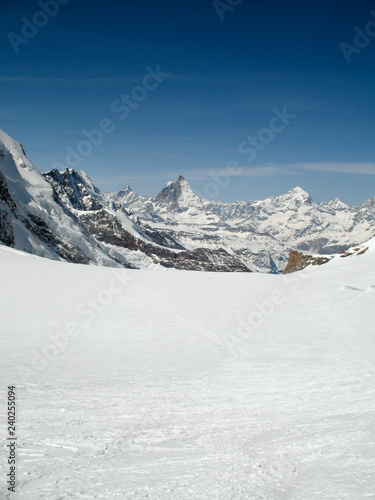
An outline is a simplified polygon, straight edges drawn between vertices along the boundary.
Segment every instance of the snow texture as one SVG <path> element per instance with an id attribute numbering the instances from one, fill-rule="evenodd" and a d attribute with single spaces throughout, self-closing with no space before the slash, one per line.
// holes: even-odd
<path id="1" fill-rule="evenodd" d="M 2 335 L 0 348 L 2 405 L 0 414 L 5 415 L 5 387 L 10 384 L 17 385 L 18 495 L 10 497 L 3 488 L 0 497 L 23 500 L 60 499 L 171 499 L 356 500 L 374 498 L 375 482 L 374 412 L 375 408 L 374 331 L 375 309 L 375 243 L 373 239 L 345 258 L 337 257 L 322 267 L 311 267 L 290 276 L 253 273 L 201 273 L 171 270 L 162 271 L 113 269 L 48 260 L 0 245 Z"/>

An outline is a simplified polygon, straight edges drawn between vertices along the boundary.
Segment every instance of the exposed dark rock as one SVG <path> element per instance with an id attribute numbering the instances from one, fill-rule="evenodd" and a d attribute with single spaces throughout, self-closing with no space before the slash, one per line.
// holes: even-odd
<path id="1" fill-rule="evenodd" d="M 28 218 L 23 218 L 23 222 L 28 229 L 44 243 L 56 252 L 60 257 L 69 262 L 76 263 L 87 264 L 91 261 L 87 257 L 74 246 L 67 244 L 60 240 L 57 236 L 53 234 L 44 221 L 35 215 L 29 214 Z"/>
<path id="2" fill-rule="evenodd" d="M 96 186 L 92 184 L 88 185 L 87 180 L 78 172 L 72 169 L 66 169 L 60 173 L 57 169 L 52 169 L 51 171 L 42 174 L 53 187 L 61 200 L 66 204 L 78 210 L 86 211 L 87 210 L 98 210 L 102 208 L 102 205 L 96 195 L 100 195 L 100 192 Z"/>
<path id="3" fill-rule="evenodd" d="M 6 245 L 14 248 L 15 242 L 14 238 L 13 225 L 11 219 L 7 211 L 0 206 L 0 241 Z"/>
<path id="4" fill-rule="evenodd" d="M 150 240 L 159 245 L 180 250 L 186 249 L 180 244 L 166 231 L 158 231 L 153 229 L 147 225 L 140 224 L 141 228 L 145 234 L 150 238 Z"/>
<path id="5" fill-rule="evenodd" d="M 366 253 L 369 248 L 370 247 L 366 247 L 362 249 L 358 248 L 351 248 L 345 251 L 340 252 L 340 256 L 341 258 L 345 258 L 356 254 L 357 255 L 362 255 L 365 253 Z"/>
<path id="6" fill-rule="evenodd" d="M 173 250 L 143 241 L 143 240 L 132 235 L 122 227 L 118 219 L 103 209 L 94 213 L 89 213 L 81 214 L 80 218 L 85 224 L 93 236 L 101 242 L 132 250 L 139 250 L 149 257 L 155 262 L 165 267 L 188 270 L 242 272 L 251 272 L 239 259 L 229 254 L 225 249 L 212 250 L 201 248 L 189 251 L 174 252 Z"/>
<path id="7" fill-rule="evenodd" d="M 18 217 L 16 205 L 9 191 L 4 177 L 0 171 L 0 241 L 6 245 L 12 247 L 15 245 L 14 234 L 12 220 L 12 216 Z"/>
<path id="8" fill-rule="evenodd" d="M 167 203 L 177 210 L 180 210 L 178 206 L 177 202 L 182 193 L 181 186 L 181 182 L 185 179 L 180 175 L 178 179 L 175 183 L 170 183 L 165 187 L 162 190 L 156 197 L 155 200 L 157 202 Z"/>
<path id="9" fill-rule="evenodd" d="M 283 274 L 289 274 L 303 269 L 310 265 L 316 266 L 317 265 L 321 265 L 330 261 L 332 259 L 325 257 L 316 257 L 309 255 L 305 255 L 302 253 L 297 251 L 293 251 L 289 253 L 289 259 L 286 267 Z"/>
<path id="10" fill-rule="evenodd" d="M 365 248 L 357 253 L 357 255 L 362 255 L 367 252 L 367 250 L 370 248 L 368 247 Z"/>
<path id="11" fill-rule="evenodd" d="M 18 217 L 16 205 L 8 189 L 8 187 L 4 176 L 1 171 L 0 174 L 0 201 L 4 202 L 9 208 L 16 217 Z"/>

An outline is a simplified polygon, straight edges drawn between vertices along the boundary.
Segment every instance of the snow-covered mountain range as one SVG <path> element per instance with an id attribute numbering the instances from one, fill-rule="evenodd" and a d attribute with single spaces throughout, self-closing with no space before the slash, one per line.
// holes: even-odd
<path id="1" fill-rule="evenodd" d="M 308 194 L 298 186 L 282 196 L 268 198 L 262 201 L 228 203 L 200 199 L 181 175 L 175 182 L 169 182 L 155 198 L 139 196 L 128 186 L 116 193 L 102 193 L 87 175 L 67 168 L 61 172 L 55 169 L 43 174 L 29 161 L 21 145 L 0 130 L 0 241 L 9 246 L 45 257 L 73 262 L 136 268 L 155 267 L 216 271 L 249 271 L 280 272 L 285 268 L 290 250 L 298 250 L 318 254 L 332 254 L 362 243 L 375 234 L 375 195 L 357 207 L 347 205 L 336 199 L 316 204 Z"/>

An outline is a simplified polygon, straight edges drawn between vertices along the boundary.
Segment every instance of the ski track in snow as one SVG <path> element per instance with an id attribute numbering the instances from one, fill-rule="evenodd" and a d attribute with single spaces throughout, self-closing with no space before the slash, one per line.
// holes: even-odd
<path id="1" fill-rule="evenodd" d="M 3 396 L 7 385 L 17 384 L 18 495 L 9 496 L 4 488 L 0 498 L 35 499 L 147 498 L 152 499 L 299 499 L 375 499 L 375 433 L 374 252 L 334 261 L 322 267 L 287 276 L 248 274 L 116 270 L 55 262 L 0 247 L 2 326 L 0 353 Z M 82 329 L 42 368 L 23 378 L 17 367 L 31 367 L 32 359 L 72 320 Z M 88 322 L 88 301 L 107 289 L 115 271 L 127 277 L 126 285 Z M 243 331 L 240 327 L 278 289 L 283 300 L 262 318 L 257 328 Z M 77 313 L 78 305 L 84 306 L 87 316 Z M 7 474 L 2 463 L 1 478 Z M 0 411 L 6 415 L 4 402 Z"/>

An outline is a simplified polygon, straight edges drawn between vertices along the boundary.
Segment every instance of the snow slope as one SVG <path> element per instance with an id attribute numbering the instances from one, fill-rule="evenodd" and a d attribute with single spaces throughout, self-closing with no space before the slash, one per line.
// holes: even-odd
<path id="1" fill-rule="evenodd" d="M 0 129 L 0 213 L 1 217 L 0 232 L 3 233 L 3 226 L 7 226 L 9 244 L 15 248 L 48 258 L 60 260 L 69 260 L 73 262 L 91 262 L 102 265 L 115 266 L 120 265 L 106 254 L 85 228 L 58 198 L 55 191 L 38 170 L 28 159 L 21 145 L 6 134 Z"/>
<path id="2" fill-rule="evenodd" d="M 2 489 L 1 497 L 33 500 L 65 498 L 88 499 L 138 498 L 143 499 L 174 499 L 354 500 L 375 498 L 375 440 L 374 435 L 375 379 L 374 325 L 375 315 L 375 240 L 368 242 L 368 250 L 290 275 L 231 273 L 200 273 L 170 270 L 157 272 L 86 266 L 44 259 L 0 245 L 2 335 L 0 342 L 2 396 L 8 384 L 17 384 L 18 494 L 10 497 Z M 4 397 L 0 415 L 5 415 Z"/>

